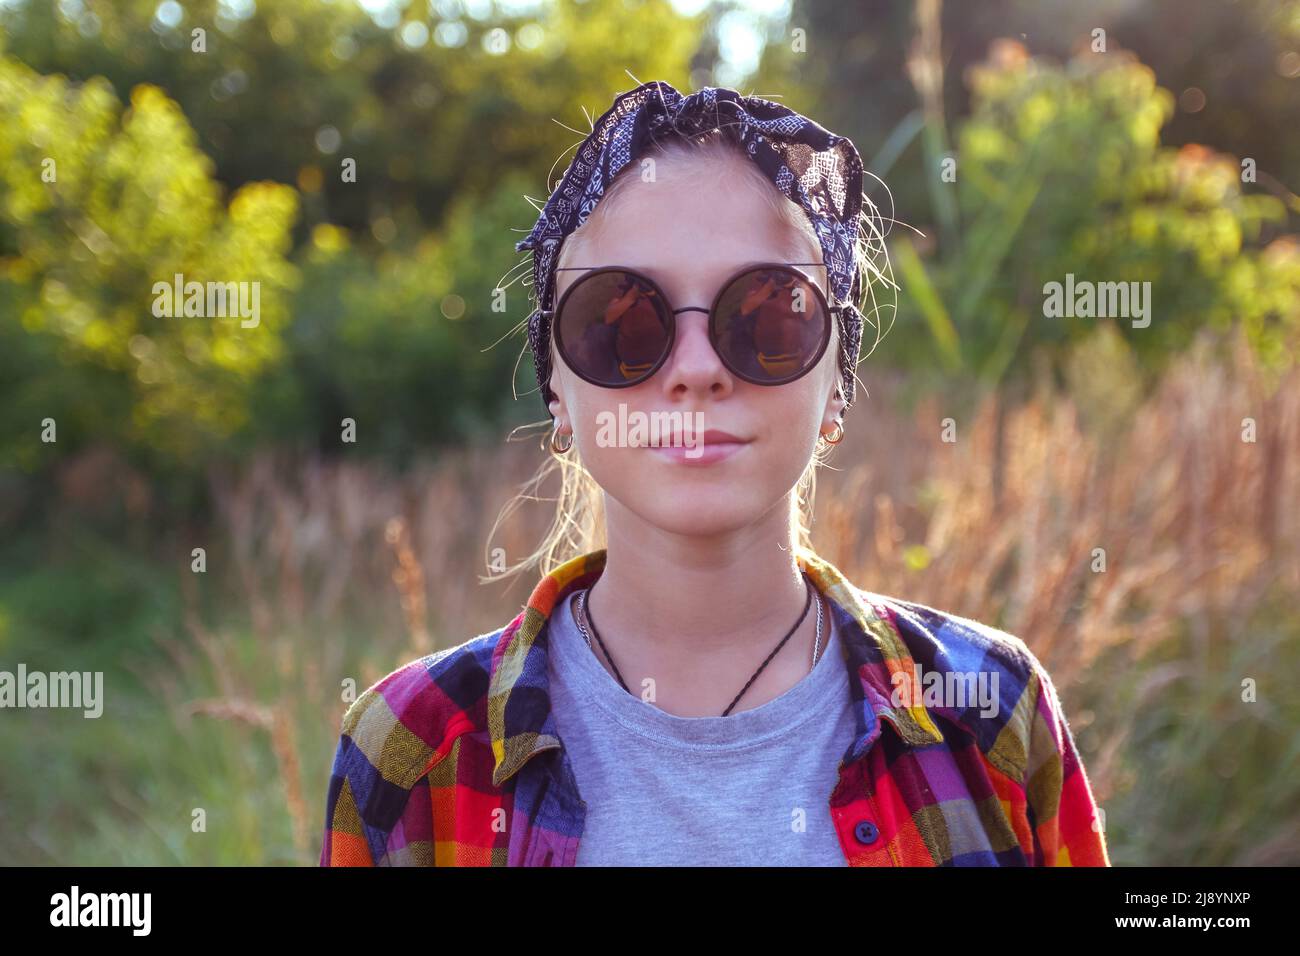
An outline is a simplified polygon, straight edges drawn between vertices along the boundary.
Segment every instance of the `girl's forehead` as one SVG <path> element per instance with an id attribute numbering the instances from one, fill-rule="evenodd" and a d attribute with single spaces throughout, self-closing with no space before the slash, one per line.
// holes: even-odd
<path id="1" fill-rule="evenodd" d="M 721 282 L 746 266 L 761 262 L 814 263 L 823 261 L 815 236 L 791 222 L 804 214 L 792 203 L 789 216 L 783 216 L 774 206 L 773 197 L 759 194 L 758 188 L 775 190 L 772 185 L 718 174 L 724 167 L 696 176 L 680 176 L 681 167 L 661 163 L 656 180 L 626 182 L 612 203 L 598 203 L 583 227 L 584 236 L 563 253 L 555 282 L 557 297 L 584 273 L 576 270 L 621 265 L 641 271 L 657 282 L 669 296 L 709 297 Z M 826 291 L 829 287 L 825 268 L 807 265 L 802 269 Z M 776 201 L 790 202 L 777 194 Z"/>
<path id="2" fill-rule="evenodd" d="M 590 269 L 618 266 L 641 272 L 662 288 L 666 295 L 675 299 L 686 297 L 701 299 L 698 304 L 706 305 L 722 283 L 744 269 L 762 264 L 777 263 L 793 265 L 828 293 L 829 278 L 819 249 L 815 248 L 812 238 L 800 236 L 793 228 L 787 228 L 787 234 L 762 241 L 755 240 L 718 243 L 706 246 L 686 243 L 662 245 L 637 241 L 583 244 L 556 275 L 556 298 Z"/>

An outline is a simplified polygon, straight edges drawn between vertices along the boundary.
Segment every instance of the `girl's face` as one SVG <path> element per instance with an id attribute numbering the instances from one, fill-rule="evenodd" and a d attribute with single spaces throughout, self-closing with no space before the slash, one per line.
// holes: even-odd
<path id="1" fill-rule="evenodd" d="M 818 365 L 797 381 L 779 386 L 760 386 L 738 379 L 724 366 L 708 340 L 708 318 L 702 311 L 678 313 L 676 338 L 669 358 L 649 379 L 629 388 L 606 389 L 581 380 L 559 356 L 551 339 L 552 388 L 558 398 L 549 405 L 562 433 L 571 430 L 585 468 L 613 501 L 644 521 L 667 532 L 686 535 L 712 535 L 744 528 L 785 502 L 810 461 L 820 433 L 830 433 L 845 403 L 835 395 L 838 379 L 838 327 Z M 796 232 L 749 189 L 730 187 L 722 176 L 712 188 L 675 180 L 676 163 L 659 161 L 654 182 L 636 180 L 604 217 L 597 234 L 582 244 L 565 267 L 626 266 L 640 270 L 656 281 L 674 308 L 709 307 L 722 283 L 737 270 L 753 262 L 821 262 L 821 253 L 811 238 Z M 650 421 L 672 411 L 674 427 L 702 430 L 685 434 L 686 443 L 703 441 L 706 454 L 692 458 L 681 448 L 664 451 L 642 444 L 631 448 L 621 442 L 617 422 Z M 700 434 L 713 429 L 731 434 L 743 444 L 731 449 Z M 555 301 L 584 273 L 557 272 Z M 801 265 L 801 270 L 828 292 L 825 268 Z M 732 452 L 714 461 L 707 449 Z"/>

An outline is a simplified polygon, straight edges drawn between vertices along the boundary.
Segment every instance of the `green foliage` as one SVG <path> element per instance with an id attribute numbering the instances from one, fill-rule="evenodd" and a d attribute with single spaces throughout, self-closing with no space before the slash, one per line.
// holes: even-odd
<path id="1" fill-rule="evenodd" d="M 94 80 L 79 86 L 58 77 L 43 77 L 7 57 L 0 60 L 0 296 L 5 354 L 0 359 L 13 393 L 0 422 L 0 443 L 30 469 L 41 451 L 60 446 L 36 442 L 40 420 L 50 416 L 60 425 L 58 440 L 74 447 L 83 440 L 157 449 L 177 458 L 195 454 L 212 439 L 230 435 L 248 422 L 248 386 L 280 353 L 279 336 L 296 273 L 286 259 L 298 200 L 292 188 L 266 183 L 245 185 L 227 203 L 180 109 L 154 86 L 137 87 L 125 112 L 106 82 Z M 247 328 L 240 318 L 157 316 L 154 284 L 171 284 L 178 273 L 187 281 L 260 284 L 259 325 Z"/>
<path id="2" fill-rule="evenodd" d="M 972 74 L 973 114 L 958 130 L 956 183 L 961 223 L 955 233 L 940 233 L 937 249 L 924 268 L 906 238 L 895 245 L 903 289 L 897 347 L 910 358 L 923 354 L 928 337 L 951 372 L 961 368 L 994 381 L 1040 346 L 1064 355 L 1064 346 L 1090 335 L 1099 319 L 1044 317 L 1044 284 L 1074 279 L 1097 282 L 1151 282 L 1150 327 L 1123 321 L 1118 326 L 1148 372 L 1156 369 L 1206 325 L 1225 329 L 1239 320 L 1260 353 L 1276 366 L 1295 361 L 1300 343 L 1300 248 L 1291 236 L 1261 241 L 1288 222 L 1285 203 L 1244 187 L 1236 161 L 1202 147 L 1162 148 L 1158 132 L 1172 111 L 1172 99 L 1146 67 L 1121 54 L 1081 55 L 1065 67 L 1028 57 L 1019 45 L 1008 42 Z"/>
<path id="3" fill-rule="evenodd" d="M 95 6 L 96 29 L 60 13 L 55 3 L 30 3 L 0 14 L 0 32 L 9 32 L 9 52 L 39 72 L 106 77 L 120 95 L 140 83 L 157 84 L 181 105 L 223 182 L 233 185 L 260 179 L 299 183 L 310 196 L 306 222 L 327 221 L 361 233 L 380 217 L 414 214 L 429 228 L 438 226 L 457 192 L 488 193 L 504 170 L 525 169 L 538 182 L 553 158 L 573 143 L 573 136 L 550 118 L 573 127 L 583 125 L 581 106 L 601 112 L 614 92 L 634 85 L 627 73 L 685 83 L 686 67 L 698 44 L 698 18 L 683 18 L 664 0 L 612 5 L 563 0 L 513 14 L 501 7 L 448 0 L 402 4 L 400 19 L 373 18 L 354 0 L 289 0 L 243 5 L 187 0 L 174 26 L 157 22 L 158 0 L 123 0 Z M 344 183 L 338 172 L 343 157 L 357 160 L 357 181 Z M 194 29 L 204 29 L 206 53 L 191 51 Z M 424 28 L 409 42 L 403 39 L 408 23 Z M 321 130 L 334 130 L 335 143 L 317 139 Z M 247 9 L 243 19 L 222 14 Z"/>
<path id="4" fill-rule="evenodd" d="M 525 340 L 515 327 L 529 310 L 527 284 L 510 273 L 521 257 L 502 242 L 516 222 L 519 198 L 530 186 L 524 177 L 510 176 L 488 198 L 464 195 L 449 208 L 444 228 L 437 234 L 423 233 L 411 222 L 386 244 L 355 240 L 347 230 L 325 224 L 317 226 L 299 258 L 303 277 L 286 343 L 294 358 L 260 383 L 256 401 L 259 419 L 256 436 L 292 443 L 302 441 L 304 423 L 319 424 L 315 434 L 321 447 L 340 448 L 341 419 L 355 419 L 359 448 L 401 462 L 425 448 L 475 440 L 486 432 L 501 432 L 501 419 L 540 417 L 541 402 L 524 402 L 524 391 L 537 388 L 530 374 L 519 373 L 521 400 L 515 403 L 510 385 L 518 363 L 531 373 L 531 360 L 520 355 Z"/>

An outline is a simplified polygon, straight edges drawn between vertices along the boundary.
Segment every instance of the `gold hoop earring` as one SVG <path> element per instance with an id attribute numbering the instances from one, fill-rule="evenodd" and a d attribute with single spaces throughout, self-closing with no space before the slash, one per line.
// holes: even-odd
<path id="1" fill-rule="evenodd" d="M 842 441 L 845 433 L 842 421 L 837 421 L 834 430 L 829 434 L 838 436 L 833 439 L 827 435 L 821 435 L 822 440 L 831 445 L 836 445 Z"/>
<path id="2" fill-rule="evenodd" d="M 560 435 L 558 422 L 552 433 L 550 440 L 550 447 L 552 452 L 558 454 L 563 454 L 567 452 L 572 448 L 574 441 L 574 433 L 568 432 L 568 440 L 567 444 L 561 445 L 557 443 L 557 439 Z"/>

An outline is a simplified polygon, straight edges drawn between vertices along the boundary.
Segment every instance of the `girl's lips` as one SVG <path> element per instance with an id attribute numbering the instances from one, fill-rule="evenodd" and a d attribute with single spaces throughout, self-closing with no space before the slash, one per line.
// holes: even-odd
<path id="1" fill-rule="evenodd" d="M 709 429 L 703 433 L 702 439 L 704 444 L 719 443 L 748 443 L 749 439 L 743 439 L 728 432 L 717 429 Z"/>
<path id="2" fill-rule="evenodd" d="M 653 453 L 670 462 L 686 465 L 709 465 L 728 459 L 743 451 L 750 442 L 738 439 L 724 432 L 710 431 L 689 444 L 678 443 L 651 447 Z"/>

